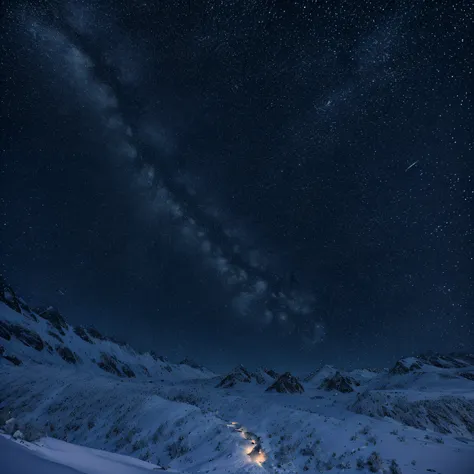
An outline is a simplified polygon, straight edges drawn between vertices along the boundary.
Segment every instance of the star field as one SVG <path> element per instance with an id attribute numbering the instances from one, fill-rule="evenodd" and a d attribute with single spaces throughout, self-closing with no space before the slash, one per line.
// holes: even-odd
<path id="1" fill-rule="evenodd" d="M 146 349 L 152 346 L 177 358 L 188 354 L 214 367 L 248 361 L 283 367 L 312 367 L 318 363 L 384 365 L 401 356 L 428 350 L 470 350 L 474 349 L 472 223 L 474 188 L 472 179 L 473 135 L 472 87 L 474 56 L 471 36 L 474 8 L 471 2 L 374 1 L 357 4 L 347 1 L 188 1 L 166 2 L 12 2 L 3 7 L 0 65 L 5 77 L 2 86 L 2 128 L 0 181 L 2 273 L 26 294 L 60 307 L 74 322 L 91 324 Z"/>

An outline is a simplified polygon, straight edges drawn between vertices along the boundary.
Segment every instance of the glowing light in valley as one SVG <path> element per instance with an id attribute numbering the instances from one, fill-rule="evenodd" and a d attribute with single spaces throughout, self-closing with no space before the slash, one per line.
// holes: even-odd
<path id="1" fill-rule="evenodd" d="M 249 461 L 256 464 L 260 466 L 267 460 L 267 456 L 262 449 L 260 442 L 260 438 L 255 434 L 249 431 L 248 431 L 237 422 L 232 422 L 226 426 L 232 428 L 239 433 L 242 438 L 250 442 L 252 444 L 244 446 L 244 451 L 246 456 Z"/>
<path id="2" fill-rule="evenodd" d="M 260 446 L 258 445 L 256 446 L 251 446 L 248 451 L 247 454 L 251 460 L 253 462 L 259 465 L 266 461 L 267 457 Z"/>

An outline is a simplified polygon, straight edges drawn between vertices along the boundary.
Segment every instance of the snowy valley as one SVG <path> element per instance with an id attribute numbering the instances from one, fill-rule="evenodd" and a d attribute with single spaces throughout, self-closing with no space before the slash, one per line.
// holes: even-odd
<path id="1" fill-rule="evenodd" d="M 20 458 L 26 463 L 17 472 L 139 473 L 151 470 L 187 473 L 375 473 L 398 474 L 432 473 L 443 474 L 474 474 L 474 354 L 429 354 L 400 359 L 391 370 L 355 370 L 348 372 L 327 365 L 309 374 L 278 373 L 268 368 L 250 369 L 240 366 L 227 374 L 216 374 L 190 360 L 176 364 L 152 352 L 139 353 L 126 344 L 104 336 L 94 328 L 74 327 L 54 308 L 31 309 L 6 283 L 0 282 L 0 423 L 3 433 L 0 439 L 0 461 L 8 469 Z"/>

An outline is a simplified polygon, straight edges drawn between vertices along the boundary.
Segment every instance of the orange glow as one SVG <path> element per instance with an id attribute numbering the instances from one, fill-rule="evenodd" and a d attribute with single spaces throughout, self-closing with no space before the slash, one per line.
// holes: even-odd
<path id="1" fill-rule="evenodd" d="M 253 459 L 255 463 L 261 464 L 266 461 L 267 458 L 264 452 L 262 451 L 260 451 L 254 459 Z"/>
<path id="2" fill-rule="evenodd" d="M 252 462 L 259 464 L 259 465 L 266 461 L 267 458 L 265 454 L 261 449 L 262 448 L 257 448 L 253 446 L 250 446 L 247 452 L 247 454 L 250 458 Z"/>

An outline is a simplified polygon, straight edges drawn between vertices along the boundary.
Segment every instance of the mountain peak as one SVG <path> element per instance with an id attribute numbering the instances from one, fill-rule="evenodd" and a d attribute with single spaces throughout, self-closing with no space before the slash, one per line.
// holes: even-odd
<path id="1" fill-rule="evenodd" d="M 304 389 L 298 379 L 289 372 L 286 372 L 280 376 L 271 386 L 266 389 L 268 392 L 275 391 L 279 393 L 303 393 Z"/>

